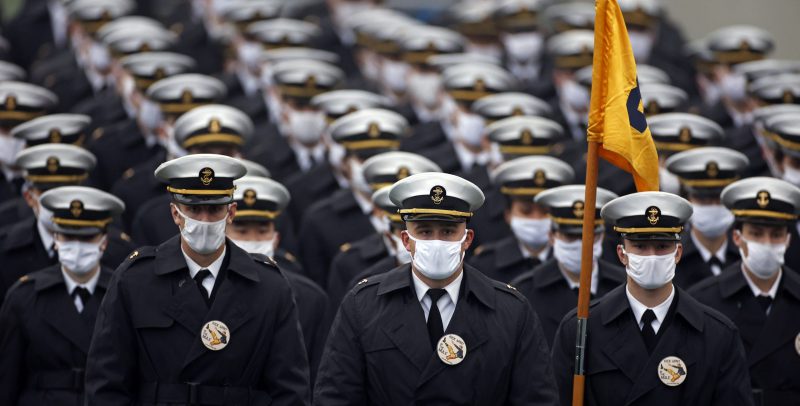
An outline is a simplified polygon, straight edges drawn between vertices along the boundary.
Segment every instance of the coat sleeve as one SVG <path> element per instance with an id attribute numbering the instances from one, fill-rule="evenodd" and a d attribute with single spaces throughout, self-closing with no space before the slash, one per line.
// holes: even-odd
<path id="1" fill-rule="evenodd" d="M 568 405 L 572 404 L 572 392 L 574 365 L 576 332 L 576 320 L 568 314 L 561 322 L 554 339 L 551 356 L 561 405 Z"/>
<path id="2" fill-rule="evenodd" d="M 548 346 L 538 318 L 526 300 L 524 306 L 524 314 L 521 327 L 518 331 L 516 354 L 511 377 L 511 384 L 509 389 L 508 404 L 515 405 L 558 406 L 557 390 Z"/>
<path id="3" fill-rule="evenodd" d="M 279 316 L 276 321 L 271 349 L 263 373 L 261 385 L 266 389 L 272 399 L 272 405 L 310 405 L 310 384 L 308 360 L 300 324 L 298 319 L 297 308 L 290 289 L 287 282 L 280 291 L 279 301 L 282 305 L 278 312 Z"/>
<path id="4" fill-rule="evenodd" d="M 358 326 L 356 314 L 356 295 L 352 292 L 345 297 L 340 307 L 331 329 L 322 358 L 315 386 L 314 404 L 327 406 L 367 404 L 366 385 L 367 387 L 365 359 L 363 351 L 357 331 Z"/>
<path id="5" fill-rule="evenodd" d="M 0 310 L 0 346 L 3 350 L 0 360 L 0 403 L 10 405 L 16 404 L 19 396 L 20 381 L 24 371 L 23 358 L 26 351 L 27 341 L 24 336 L 23 329 L 17 313 L 18 309 L 15 305 L 14 294 L 16 289 L 12 287 Z"/>
<path id="6" fill-rule="evenodd" d="M 722 362 L 719 363 L 719 378 L 715 389 L 713 406 L 754 406 L 754 401 L 752 395 L 751 381 L 749 375 L 744 349 L 739 335 L 738 330 L 733 330 L 734 334 L 729 334 L 730 337 L 724 351 L 720 352 Z"/>
<path id="7" fill-rule="evenodd" d="M 122 268 L 116 271 L 100 307 L 88 355 L 85 380 L 86 405 L 98 405 L 107 406 L 132 404 L 137 396 L 136 390 L 138 369 L 138 353 L 136 339 L 136 333 L 126 306 L 121 280 L 124 273 Z"/>

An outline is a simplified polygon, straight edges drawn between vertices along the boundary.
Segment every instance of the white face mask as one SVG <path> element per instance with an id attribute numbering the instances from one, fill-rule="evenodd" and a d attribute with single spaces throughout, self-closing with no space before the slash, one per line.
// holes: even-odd
<path id="1" fill-rule="evenodd" d="M 109 52 L 107 48 L 101 44 L 96 42 L 92 42 L 89 48 L 88 56 L 91 65 L 96 71 L 103 72 L 109 69 L 111 62 L 111 57 Z"/>
<path id="2" fill-rule="evenodd" d="M 226 221 L 228 216 L 227 211 L 225 218 L 215 222 L 205 222 L 193 219 L 187 216 L 176 207 L 177 212 L 184 220 L 184 226 L 180 229 L 181 235 L 192 250 L 201 254 L 210 254 L 219 248 L 225 242 L 225 235 Z"/>
<path id="3" fill-rule="evenodd" d="M 505 34 L 500 37 L 507 54 L 514 60 L 519 62 L 538 61 L 544 44 L 544 36 L 538 32 L 523 32 L 525 33 Z"/>
<path id="4" fill-rule="evenodd" d="M 725 234 L 734 222 L 735 216 L 725 206 L 716 204 L 714 205 L 705 205 L 693 204 L 693 213 L 691 218 L 692 226 L 705 236 L 711 238 L 716 238 Z"/>
<path id="5" fill-rule="evenodd" d="M 154 130 L 163 122 L 163 114 L 158 104 L 148 99 L 142 99 L 137 116 L 140 124 L 145 128 L 149 130 Z"/>
<path id="6" fill-rule="evenodd" d="M 654 41 L 653 37 L 651 34 L 643 32 L 629 31 L 629 37 L 632 50 L 634 54 L 635 60 L 638 63 L 644 63 L 648 60 L 651 53 Z"/>
<path id="7" fill-rule="evenodd" d="M 362 74 L 366 79 L 372 82 L 376 82 L 380 78 L 381 72 L 381 65 L 380 61 L 377 56 L 373 53 L 369 51 L 362 51 L 362 59 L 359 67 Z"/>
<path id="8" fill-rule="evenodd" d="M 409 75 L 408 82 L 408 91 L 411 98 L 416 102 L 421 104 L 425 107 L 431 109 L 438 107 L 439 101 L 439 92 L 441 87 L 442 79 L 438 74 L 432 73 L 425 73 L 413 72 Z"/>
<path id="9" fill-rule="evenodd" d="M 558 93 L 562 104 L 566 105 L 575 114 L 582 113 L 587 111 L 590 103 L 590 94 L 588 90 L 573 80 L 567 79 L 558 89 Z"/>
<path id="10" fill-rule="evenodd" d="M 626 267 L 626 273 L 633 279 L 636 284 L 645 289 L 651 290 L 659 288 L 665 285 L 671 281 L 675 275 L 676 263 L 675 256 L 677 252 L 677 249 L 671 253 L 663 255 L 654 255 L 644 256 L 628 253 L 623 248 L 623 253 L 628 257 L 628 263 Z"/>
<path id="11" fill-rule="evenodd" d="M 237 240 L 232 240 L 235 244 L 247 252 L 253 254 L 259 254 L 264 255 L 270 258 L 274 256 L 275 246 L 274 248 L 275 238 L 268 240 L 251 241 Z"/>
<path id="12" fill-rule="evenodd" d="M 390 228 L 388 219 L 386 216 L 379 214 L 371 214 L 369 218 L 372 225 L 376 232 L 380 234 L 388 233 Z"/>
<path id="13" fill-rule="evenodd" d="M 263 92 L 264 101 L 267 108 L 269 114 L 270 120 L 273 123 L 283 124 L 281 118 L 282 106 L 274 90 L 268 89 Z M 283 128 L 281 128 L 281 134 L 283 135 Z"/>
<path id="14" fill-rule="evenodd" d="M 512 216 L 510 226 L 514 234 L 522 243 L 528 247 L 536 249 L 543 247 L 549 242 L 549 234 L 551 226 L 551 221 L 549 218 L 539 219 L 530 219 L 522 217 Z"/>
<path id="15" fill-rule="evenodd" d="M 788 166 L 784 166 L 784 171 L 782 175 L 782 179 L 796 186 L 800 187 L 800 170 Z"/>
<path id="16" fill-rule="evenodd" d="M 52 223 L 53 212 L 42 205 L 39 199 L 37 214 L 36 212 L 37 221 L 43 226 L 50 231 L 53 227 L 53 221 Z"/>
<path id="17" fill-rule="evenodd" d="M 17 154 L 25 148 L 25 141 L 21 139 L 12 137 L 6 134 L 0 134 L 0 164 L 11 167 L 15 162 Z"/>
<path id="18" fill-rule="evenodd" d="M 393 240 L 395 247 L 397 263 L 404 264 L 408 263 L 412 261 L 412 257 L 410 252 L 406 249 L 403 243 L 401 238 L 393 234 L 392 233 L 391 238 Z"/>
<path id="19" fill-rule="evenodd" d="M 406 89 L 406 78 L 409 68 L 407 64 L 388 59 L 383 62 L 381 69 L 381 77 L 384 85 L 394 92 L 404 92 Z"/>
<path id="20" fill-rule="evenodd" d="M 659 181 L 660 191 L 675 194 L 679 194 L 680 190 L 680 182 L 677 176 L 673 174 L 664 168 L 659 168 Z"/>
<path id="21" fill-rule="evenodd" d="M 477 147 L 481 146 L 484 126 L 484 119 L 479 115 L 465 112 L 459 109 L 456 109 L 454 128 L 460 140 L 471 146 Z"/>
<path id="22" fill-rule="evenodd" d="M 259 63 L 259 59 L 262 53 L 262 49 L 259 44 L 251 42 L 244 42 L 239 46 L 237 48 L 237 60 L 241 63 L 250 71 L 256 71 Z"/>
<path id="23" fill-rule="evenodd" d="M 57 249 L 59 261 L 64 268 L 78 275 L 84 275 L 95 269 L 98 265 L 103 252 L 100 247 L 105 239 L 104 236 L 103 241 L 96 243 L 77 241 L 60 241 L 56 240 L 55 244 Z"/>
<path id="24" fill-rule="evenodd" d="M 357 190 L 363 193 L 367 194 L 371 194 L 372 192 L 371 188 L 367 182 L 364 176 L 363 171 L 363 163 L 362 163 L 356 159 L 352 158 L 348 160 L 348 162 L 350 173 L 350 182 L 353 187 Z"/>
<path id="25" fill-rule="evenodd" d="M 760 279 L 768 279 L 774 276 L 780 269 L 784 262 L 784 257 L 788 243 L 776 244 L 765 244 L 752 241 L 746 239 L 737 231 L 746 245 L 749 255 L 745 255 L 741 247 L 738 249 L 745 266 Z"/>
<path id="26" fill-rule="evenodd" d="M 188 151 L 187 151 L 181 146 L 177 142 L 174 135 L 168 135 L 165 140 L 163 138 L 159 138 L 160 143 L 162 140 L 167 141 L 165 147 L 170 157 L 175 158 L 184 157 L 182 156 L 188 155 Z"/>
<path id="27" fill-rule="evenodd" d="M 423 275 L 433 280 L 441 280 L 446 279 L 454 274 L 459 268 L 463 260 L 464 254 L 461 249 L 462 245 L 466 238 L 466 231 L 464 235 L 459 241 L 427 240 L 420 240 L 413 237 L 409 234 L 409 238 L 415 242 L 415 251 L 412 257 L 413 266 Z"/>
<path id="28" fill-rule="evenodd" d="M 500 60 L 502 60 L 502 49 L 499 45 L 493 44 L 483 44 L 467 43 L 466 49 L 468 53 L 487 56 Z"/>
<path id="29" fill-rule="evenodd" d="M 328 160 L 331 165 L 335 168 L 340 168 L 344 159 L 346 155 L 346 149 L 341 145 L 335 142 L 330 142 L 328 149 Z"/>
<path id="30" fill-rule="evenodd" d="M 308 111 L 296 110 L 286 107 L 286 111 L 288 118 L 286 129 L 297 141 L 305 145 L 313 145 L 319 142 L 323 131 L 326 125 L 323 113 L 318 111 Z"/>
<path id="31" fill-rule="evenodd" d="M 563 268 L 569 272 L 575 274 L 579 274 L 581 270 L 582 241 L 579 239 L 574 241 L 568 242 L 555 238 L 553 245 L 553 255 Z M 593 261 L 597 261 L 602 255 L 602 239 L 601 239 L 593 243 Z"/>
<path id="32" fill-rule="evenodd" d="M 746 97 L 746 80 L 745 76 L 741 74 L 728 73 L 723 75 L 718 84 L 722 95 L 723 96 L 732 101 L 737 102 L 743 101 Z"/>

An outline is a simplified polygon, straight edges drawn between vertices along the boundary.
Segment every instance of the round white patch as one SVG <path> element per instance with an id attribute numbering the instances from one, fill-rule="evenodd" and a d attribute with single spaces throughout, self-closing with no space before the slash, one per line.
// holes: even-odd
<path id="1" fill-rule="evenodd" d="M 206 323 L 201 330 L 201 338 L 205 346 L 212 351 L 216 351 L 224 349 L 230 343 L 230 333 L 228 327 L 221 321 L 212 320 Z"/>
<path id="2" fill-rule="evenodd" d="M 459 336 L 455 334 L 447 334 L 440 339 L 437 345 L 437 352 L 439 357 L 442 362 L 448 365 L 457 365 L 463 361 L 467 353 L 467 348 L 463 339 Z"/>
<path id="3" fill-rule="evenodd" d="M 677 357 L 673 356 L 669 356 L 660 361 L 658 368 L 658 377 L 666 386 L 677 386 L 683 383 L 686 379 L 688 370 L 684 361 Z"/>

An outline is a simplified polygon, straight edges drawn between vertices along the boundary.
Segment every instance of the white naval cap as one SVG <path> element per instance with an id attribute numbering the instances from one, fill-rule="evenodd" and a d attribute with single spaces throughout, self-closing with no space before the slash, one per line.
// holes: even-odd
<path id="1" fill-rule="evenodd" d="M 686 200 L 674 194 L 662 192 L 639 192 L 619 197 L 606 204 L 601 210 L 601 215 L 606 222 L 612 225 L 614 230 L 621 234 L 623 238 L 631 240 L 656 240 L 679 241 L 683 226 L 689 219 L 693 212 L 692 205 Z"/>
<path id="2" fill-rule="evenodd" d="M 734 215 L 737 221 L 744 222 L 771 225 L 794 225 L 800 216 L 800 188 L 786 181 L 770 177 L 753 177 L 740 180 L 729 185 L 722 191 L 721 198 L 722 202 Z"/>
<path id="3" fill-rule="evenodd" d="M 419 173 L 432 172 L 442 172 L 441 168 L 431 160 L 418 154 L 400 151 L 392 151 L 375 155 L 366 160 L 363 164 L 362 168 L 365 179 L 374 191 L 375 190 L 391 185 L 398 181 Z"/>
<path id="4" fill-rule="evenodd" d="M 565 185 L 552 188 L 539 193 L 534 199 L 535 203 L 547 208 L 551 219 L 553 229 L 564 233 L 575 234 L 582 234 L 583 217 L 588 209 L 585 204 L 585 185 Z M 600 213 L 603 206 L 619 196 L 614 193 L 602 188 L 597 188 L 595 208 L 595 223 L 596 231 L 601 231 L 604 223 Z"/>
<path id="5" fill-rule="evenodd" d="M 234 200 L 237 204 L 237 208 L 234 221 L 254 221 L 267 222 L 276 220 L 289 203 L 290 199 L 290 193 L 281 183 L 268 178 L 248 175 L 233 181 L 236 188 L 234 195 Z"/>
<path id="6" fill-rule="evenodd" d="M 226 105 L 216 104 L 209 104 L 192 109 L 180 116 L 175 122 L 174 129 L 175 139 L 181 147 L 187 150 L 193 148 L 214 145 L 232 145 L 238 148 L 242 147 L 252 135 L 254 127 L 252 120 L 244 113 L 238 109 Z"/>
<path id="7" fill-rule="evenodd" d="M 514 197 L 532 198 L 544 190 L 570 183 L 574 180 L 574 172 L 571 166 L 559 159 L 547 156 L 526 156 L 507 161 L 501 164 L 492 171 L 491 176 L 492 183 L 497 186 L 502 194 Z"/>
<path id="8" fill-rule="evenodd" d="M 91 119 L 88 115 L 62 113 L 64 114 L 54 114 L 42 116 L 23 123 L 14 127 L 10 133 L 12 137 L 23 139 L 28 147 L 50 143 L 57 143 L 81 145 L 86 141 L 86 130 L 91 123 Z"/>
<path id="9" fill-rule="evenodd" d="M 125 205 L 120 199 L 113 195 L 95 188 L 80 186 L 63 186 L 48 190 L 40 196 L 40 204 L 52 212 L 52 231 L 63 234 L 72 235 L 92 235 L 105 232 L 108 225 L 115 217 L 124 211 Z"/>
<path id="10" fill-rule="evenodd" d="M 235 158 L 216 154 L 191 154 L 162 163 L 154 172 L 155 177 L 161 181 L 168 184 L 167 191 L 171 193 L 174 202 L 190 205 L 215 205 L 228 204 L 233 201 L 234 181 L 245 175 L 246 167 Z"/>
<path id="11" fill-rule="evenodd" d="M 389 196 L 391 201 L 400 208 L 398 212 L 402 217 L 404 221 L 449 221 L 462 222 L 467 220 L 483 205 L 485 198 L 484 193 L 474 184 L 460 177 L 445 173 L 428 172 L 410 176 L 397 182 L 391 189 Z"/>
<path id="12" fill-rule="evenodd" d="M 719 147 L 701 147 L 677 153 L 668 158 L 665 163 L 667 170 L 677 176 L 681 184 L 686 190 L 690 196 L 709 197 L 718 197 L 723 188 L 741 178 L 743 172 L 749 164 L 749 160 L 746 155 L 729 148 Z"/>
<path id="13" fill-rule="evenodd" d="M 66 144 L 43 144 L 27 148 L 18 153 L 14 165 L 24 170 L 24 178 L 39 189 L 44 190 L 63 185 L 76 185 L 88 178 L 88 174 L 96 166 L 96 158 L 92 153 L 80 147 Z"/>

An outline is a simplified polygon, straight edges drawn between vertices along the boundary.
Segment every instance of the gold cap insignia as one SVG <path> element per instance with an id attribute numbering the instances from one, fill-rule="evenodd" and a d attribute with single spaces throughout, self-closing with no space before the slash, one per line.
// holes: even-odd
<path id="1" fill-rule="evenodd" d="M 396 176 L 397 180 L 400 180 L 410 176 L 410 172 L 409 168 L 405 166 L 401 166 L 398 170 Z"/>
<path id="2" fill-rule="evenodd" d="M 432 188 L 430 192 L 430 196 L 433 203 L 437 205 L 441 204 L 446 196 L 446 190 L 441 186 L 437 185 Z"/>
<path id="3" fill-rule="evenodd" d="M 481 78 L 477 78 L 474 84 L 474 90 L 477 92 L 485 92 L 486 90 L 486 86 L 484 80 Z"/>
<path id="4" fill-rule="evenodd" d="M 784 104 L 790 104 L 794 103 L 794 96 L 790 89 L 789 91 L 788 89 L 783 91 L 782 100 Z"/>
<path id="5" fill-rule="evenodd" d="M 650 101 L 647 106 L 647 114 L 650 115 L 654 115 L 659 114 L 660 110 L 660 107 L 656 101 Z"/>
<path id="6" fill-rule="evenodd" d="M 54 156 L 52 156 L 47 158 L 46 163 L 46 167 L 49 173 L 54 174 L 57 172 L 60 166 L 60 162 L 58 158 Z"/>
<path id="7" fill-rule="evenodd" d="M 532 145 L 533 143 L 533 136 L 532 132 L 528 129 L 524 129 L 521 134 L 521 140 L 520 140 L 523 145 Z"/>
<path id="8" fill-rule="evenodd" d="M 151 49 L 148 43 L 147 42 L 143 42 L 139 48 L 139 52 L 149 52 Z"/>
<path id="9" fill-rule="evenodd" d="M 212 118 L 209 122 L 208 129 L 210 133 L 218 133 L 221 131 L 222 127 L 219 119 L 215 118 Z"/>
<path id="10" fill-rule="evenodd" d="M 576 218 L 581 219 L 584 217 L 585 209 L 585 203 L 582 201 L 578 200 L 574 202 L 573 201 L 572 210 L 573 208 L 573 213 Z"/>
<path id="11" fill-rule="evenodd" d="M 367 134 L 370 138 L 375 138 L 379 137 L 381 132 L 379 127 L 377 123 L 375 122 L 371 122 L 368 127 Z"/>
<path id="12" fill-rule="evenodd" d="M 707 174 L 709 178 L 716 178 L 719 174 L 719 169 L 718 165 L 715 161 L 711 161 L 707 163 L 706 168 L 706 174 Z"/>
<path id="13" fill-rule="evenodd" d="M 249 206 L 253 206 L 256 202 L 257 197 L 257 193 L 252 189 L 248 189 L 244 191 L 243 198 L 245 205 Z"/>
<path id="14" fill-rule="evenodd" d="M 533 180 L 535 185 L 540 187 L 545 185 L 547 180 L 546 177 L 545 171 L 541 169 L 537 169 L 534 173 L 534 175 Z"/>
<path id="15" fill-rule="evenodd" d="M 524 113 L 523 109 L 519 106 L 516 106 L 512 109 L 511 116 L 523 116 L 524 114 Z"/>
<path id="16" fill-rule="evenodd" d="M 16 96 L 12 95 L 8 95 L 5 101 L 5 107 L 7 111 L 12 111 L 16 109 L 17 105 L 17 103 Z"/>
<path id="17" fill-rule="evenodd" d="M 310 75 L 306 80 L 305 86 L 309 89 L 312 89 L 316 87 L 316 78 L 314 75 Z"/>
<path id="18" fill-rule="evenodd" d="M 188 89 L 184 89 L 181 95 L 181 100 L 183 104 L 191 104 L 193 101 L 193 97 L 192 92 Z"/>
<path id="19" fill-rule="evenodd" d="M 49 131 L 49 141 L 52 143 L 60 143 L 62 139 L 62 135 L 59 129 L 54 128 Z"/>
<path id="20" fill-rule="evenodd" d="M 166 73 L 163 67 L 158 67 L 154 72 L 153 76 L 155 80 L 159 80 L 162 79 L 166 77 Z"/>
<path id="21" fill-rule="evenodd" d="M 70 213 L 76 218 L 80 217 L 83 211 L 83 205 L 82 201 L 78 200 L 72 200 L 70 204 Z"/>
<path id="22" fill-rule="evenodd" d="M 659 208 L 655 206 L 650 206 L 646 211 L 645 215 L 650 225 L 656 225 L 660 219 L 660 216 L 661 212 Z"/>
<path id="23" fill-rule="evenodd" d="M 750 50 L 750 46 L 748 42 L 744 40 L 743 40 L 740 45 L 740 51 L 745 52 L 749 52 Z"/>
<path id="24" fill-rule="evenodd" d="M 208 186 L 213 180 L 214 176 L 214 170 L 208 167 L 206 167 L 200 170 L 199 177 L 201 181 L 204 186 Z"/>
<path id="25" fill-rule="evenodd" d="M 683 143 L 687 143 L 691 142 L 692 138 L 691 131 L 688 127 L 685 127 L 680 130 L 679 138 L 678 136 L 680 142 Z"/>
<path id="26" fill-rule="evenodd" d="M 769 192 L 765 190 L 762 190 L 757 193 L 756 200 L 756 202 L 759 207 L 763 209 L 767 207 L 769 205 L 771 198 L 771 196 Z"/>

